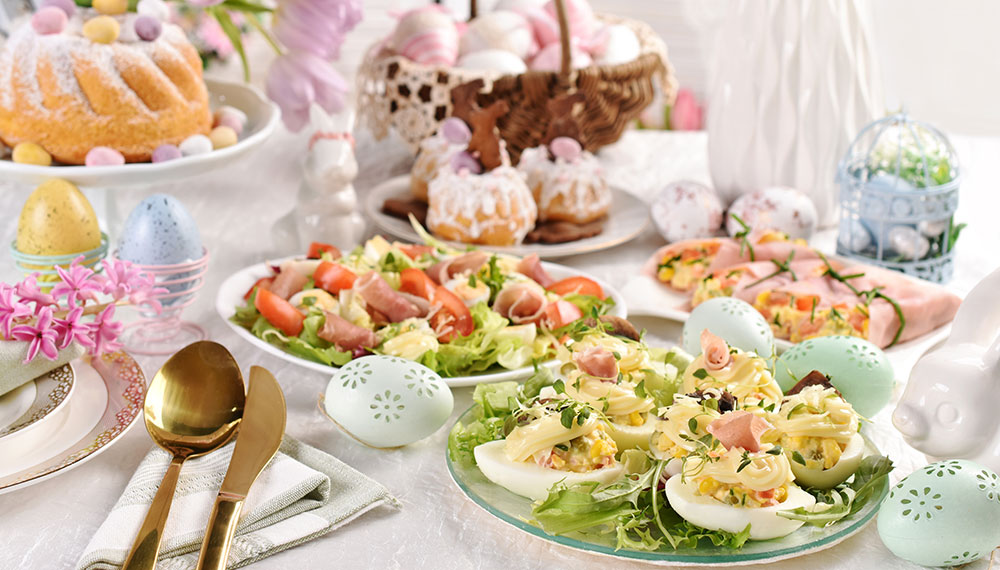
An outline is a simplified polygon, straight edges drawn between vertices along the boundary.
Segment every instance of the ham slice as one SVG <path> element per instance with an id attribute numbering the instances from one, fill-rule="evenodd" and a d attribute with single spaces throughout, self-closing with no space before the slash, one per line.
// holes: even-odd
<path id="1" fill-rule="evenodd" d="M 426 272 L 428 276 L 439 284 L 443 284 L 455 276 L 467 272 L 477 272 L 488 261 L 490 256 L 488 253 L 480 251 L 472 251 L 459 256 L 444 260 L 437 263 L 428 268 Z"/>
<path id="2" fill-rule="evenodd" d="M 280 271 L 270 286 L 270 291 L 285 300 L 287 300 L 297 293 L 303 290 L 304 286 L 308 281 L 308 277 L 300 272 L 295 267 L 285 264 Z"/>
<path id="3" fill-rule="evenodd" d="M 760 437 L 773 427 L 769 422 L 745 410 L 737 410 L 724 414 L 709 424 L 706 429 L 711 434 L 728 450 L 736 447 L 744 449 L 749 452 L 760 452 Z"/>
<path id="4" fill-rule="evenodd" d="M 700 337 L 700 341 L 706 369 L 711 372 L 722 370 L 732 363 L 733 358 L 728 345 L 724 339 L 713 334 L 707 329 L 703 329 Z"/>
<path id="5" fill-rule="evenodd" d="M 357 326 L 336 314 L 324 310 L 325 321 L 324 325 L 317 334 L 321 338 L 335 345 L 341 350 L 353 351 L 360 348 L 371 349 L 378 343 L 374 332 L 362 327 Z"/>
<path id="6" fill-rule="evenodd" d="M 613 380 L 617 379 L 619 370 L 617 361 L 611 351 L 602 347 L 591 347 L 579 353 L 574 354 L 574 360 L 582 372 L 599 379 L 606 380 Z"/>
<path id="7" fill-rule="evenodd" d="M 402 291 L 396 291 L 400 296 L 409 301 L 420 311 L 419 317 L 425 317 L 431 312 L 431 303 L 425 298 Z"/>
<path id="8" fill-rule="evenodd" d="M 499 292 L 493 306 L 494 310 L 515 324 L 522 324 L 536 321 L 543 316 L 546 304 L 545 296 L 536 286 L 526 283 L 515 283 L 506 286 Z"/>
<path id="9" fill-rule="evenodd" d="M 543 287 L 547 288 L 557 281 L 551 277 L 541 264 L 540 257 L 536 254 L 530 254 L 522 259 L 517 266 L 517 271 L 538 283 Z"/>
<path id="10" fill-rule="evenodd" d="M 420 309 L 413 303 L 405 298 L 388 284 L 376 271 L 370 271 L 356 280 L 353 289 L 361 295 L 369 307 L 382 314 L 392 323 L 400 322 L 408 318 L 420 316 Z"/>

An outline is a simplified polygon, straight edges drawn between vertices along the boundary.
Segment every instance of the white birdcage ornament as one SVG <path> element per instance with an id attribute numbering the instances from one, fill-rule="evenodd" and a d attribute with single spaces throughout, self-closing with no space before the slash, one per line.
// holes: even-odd
<path id="1" fill-rule="evenodd" d="M 957 155 L 947 137 L 930 125 L 914 120 L 903 112 L 873 122 L 863 129 L 852 143 L 839 165 L 837 177 L 840 185 L 840 222 L 837 249 L 838 254 L 899 271 L 935 282 L 946 282 L 953 274 L 954 243 L 964 224 L 955 225 L 954 214 L 957 208 L 960 177 Z"/>

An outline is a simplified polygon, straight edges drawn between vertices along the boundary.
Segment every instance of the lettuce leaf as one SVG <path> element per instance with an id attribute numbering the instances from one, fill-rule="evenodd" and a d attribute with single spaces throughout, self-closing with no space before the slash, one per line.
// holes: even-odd
<path id="1" fill-rule="evenodd" d="M 505 426 L 512 413 L 517 409 L 521 396 L 518 383 L 512 381 L 489 384 L 478 384 L 473 393 L 473 399 L 477 405 L 474 414 L 474 419 L 467 426 L 458 421 L 449 433 L 448 449 L 451 460 L 465 466 L 476 465 L 473 451 L 476 446 L 506 437 Z"/>
<path id="2" fill-rule="evenodd" d="M 589 316 L 606 314 L 611 308 L 615 306 L 615 302 L 613 298 L 609 297 L 603 300 L 595 296 L 576 293 L 571 293 L 562 298 L 580 308 L 583 314 Z"/>
<path id="3" fill-rule="evenodd" d="M 424 353 L 419 362 L 446 376 L 455 376 L 473 374 L 483 372 L 498 364 L 507 368 L 516 368 L 527 365 L 535 357 L 533 325 L 529 341 L 526 328 L 508 326 L 509 321 L 491 309 L 484 301 L 469 308 L 475 322 L 475 330 L 468 336 L 456 338 L 440 346 L 435 354 Z"/>
<path id="4" fill-rule="evenodd" d="M 887 482 L 889 473 L 894 469 L 893 462 L 886 457 L 876 454 L 864 457 L 850 481 L 828 490 L 804 489 L 814 495 L 817 503 L 812 507 L 778 511 L 779 516 L 789 519 L 802 521 L 813 526 L 823 527 L 857 513 Z"/>
<path id="5" fill-rule="evenodd" d="M 340 366 L 350 361 L 353 357 L 351 352 L 340 351 L 330 343 L 318 337 L 318 332 L 324 322 L 322 314 L 317 312 L 308 316 L 305 320 L 303 330 L 298 337 L 288 337 L 272 325 L 262 316 L 258 314 L 256 320 L 248 327 L 252 334 L 294 355 L 310 360 L 333 366 Z M 248 311 L 240 318 L 248 318 Z"/>

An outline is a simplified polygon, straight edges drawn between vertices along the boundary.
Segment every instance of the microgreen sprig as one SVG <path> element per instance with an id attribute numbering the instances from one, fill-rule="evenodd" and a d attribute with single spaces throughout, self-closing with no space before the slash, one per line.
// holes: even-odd
<path id="1" fill-rule="evenodd" d="M 789 273 L 793 281 L 797 281 L 798 279 L 794 271 L 792 270 L 790 265 L 794 258 L 795 250 L 791 250 L 785 261 L 770 260 L 776 267 L 775 271 L 745 286 L 744 289 L 749 288 L 775 277 L 785 273 Z"/>
<path id="2" fill-rule="evenodd" d="M 900 325 L 891 341 L 887 346 L 887 348 L 897 344 L 906 325 L 906 320 L 900 305 L 896 300 L 882 292 L 883 286 L 876 286 L 869 290 L 860 290 L 848 281 L 852 279 L 866 275 L 863 273 L 857 273 L 845 276 L 842 275 L 833 268 L 826 256 L 821 253 L 817 252 L 826 266 L 826 270 L 824 274 L 842 283 L 853 292 L 857 296 L 863 300 L 866 306 L 870 305 L 873 300 L 878 299 L 882 299 L 890 303 L 900 321 Z"/>
<path id="3" fill-rule="evenodd" d="M 742 255 L 745 250 L 749 252 L 750 261 L 755 261 L 755 252 L 752 244 L 749 239 L 749 236 L 752 230 L 750 226 L 741 219 L 737 214 L 730 212 L 729 215 L 733 219 L 741 226 L 741 230 L 734 235 L 734 238 L 740 241 L 740 255 Z"/>

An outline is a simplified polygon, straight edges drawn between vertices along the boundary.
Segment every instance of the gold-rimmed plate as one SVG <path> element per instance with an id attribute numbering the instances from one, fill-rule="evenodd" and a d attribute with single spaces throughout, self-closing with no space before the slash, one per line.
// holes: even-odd
<path id="1" fill-rule="evenodd" d="M 15 406 L 21 413 L 6 425 L 0 422 L 0 440 L 44 428 L 45 424 L 59 416 L 66 405 L 73 391 L 75 383 L 75 374 L 71 364 L 64 364 L 0 398 L 0 407 Z M 26 401 L 25 394 L 34 394 L 30 401 Z"/>

